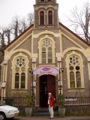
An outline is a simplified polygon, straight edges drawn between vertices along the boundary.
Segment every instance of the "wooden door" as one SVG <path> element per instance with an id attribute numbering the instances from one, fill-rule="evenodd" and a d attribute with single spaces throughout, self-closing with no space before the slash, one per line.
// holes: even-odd
<path id="1" fill-rule="evenodd" d="M 47 77 L 47 91 L 52 93 L 54 96 L 55 98 L 56 96 L 56 87 L 55 80 L 55 76 L 50 75 L 48 76 Z"/>
<path id="2" fill-rule="evenodd" d="M 48 106 L 47 102 L 48 104 L 48 92 L 51 92 L 54 96 L 55 98 L 56 96 L 56 89 L 55 85 L 56 87 L 55 82 L 55 77 L 51 75 L 44 75 L 40 77 L 40 90 L 39 88 L 40 94 L 40 107 L 47 107 Z"/>

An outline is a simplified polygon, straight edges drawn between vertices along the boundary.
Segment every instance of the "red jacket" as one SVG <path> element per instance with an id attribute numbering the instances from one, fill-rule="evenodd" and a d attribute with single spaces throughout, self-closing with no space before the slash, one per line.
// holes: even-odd
<path id="1" fill-rule="evenodd" d="M 52 107 L 54 106 L 54 97 L 52 95 L 49 100 L 49 104 L 51 108 Z"/>

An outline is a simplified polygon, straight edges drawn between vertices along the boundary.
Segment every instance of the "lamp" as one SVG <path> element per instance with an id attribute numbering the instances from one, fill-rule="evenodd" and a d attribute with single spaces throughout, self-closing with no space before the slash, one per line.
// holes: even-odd
<path id="1" fill-rule="evenodd" d="M 29 68 L 29 71 L 32 75 L 33 73 L 33 69 L 31 68 Z"/>
<path id="2" fill-rule="evenodd" d="M 63 73 L 64 72 L 64 68 L 60 68 L 59 71 L 59 73 Z"/>

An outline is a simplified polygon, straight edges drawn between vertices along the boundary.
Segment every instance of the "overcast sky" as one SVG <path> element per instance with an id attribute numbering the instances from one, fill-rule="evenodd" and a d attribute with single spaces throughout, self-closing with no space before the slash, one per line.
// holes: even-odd
<path id="1" fill-rule="evenodd" d="M 34 5 L 36 0 L 0 0 L 0 27 L 5 27 L 9 25 L 15 16 L 18 16 L 22 18 L 27 16 L 27 14 L 34 11 L 33 6 Z M 81 8 L 86 2 L 86 1 L 90 1 L 88 0 L 57 0 L 58 5 L 59 3 L 59 8 L 58 15 L 59 13 L 59 18 L 63 24 L 67 26 L 68 23 L 67 16 L 69 17 L 71 12 L 70 12 L 76 5 L 80 10 Z"/>

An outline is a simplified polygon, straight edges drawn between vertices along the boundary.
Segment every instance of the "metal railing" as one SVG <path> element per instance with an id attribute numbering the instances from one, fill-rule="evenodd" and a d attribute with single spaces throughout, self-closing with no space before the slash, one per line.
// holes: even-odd
<path id="1" fill-rule="evenodd" d="M 1 98 L 1 102 L 0 103 L 2 104 L 6 104 L 16 106 L 27 106 L 26 102 L 25 97 L 3 97 L 5 98 Z"/>
<path id="2" fill-rule="evenodd" d="M 65 100 L 65 105 L 90 105 L 90 97 L 66 97 Z"/>
<path id="3" fill-rule="evenodd" d="M 65 97 L 65 106 L 72 105 L 72 106 L 75 105 L 90 105 L 90 97 Z M 25 97 L 8 97 L 4 98 L 1 98 L 0 103 L 1 104 L 6 104 L 4 103 L 9 104 L 16 106 L 27 106 L 26 102 Z"/>

